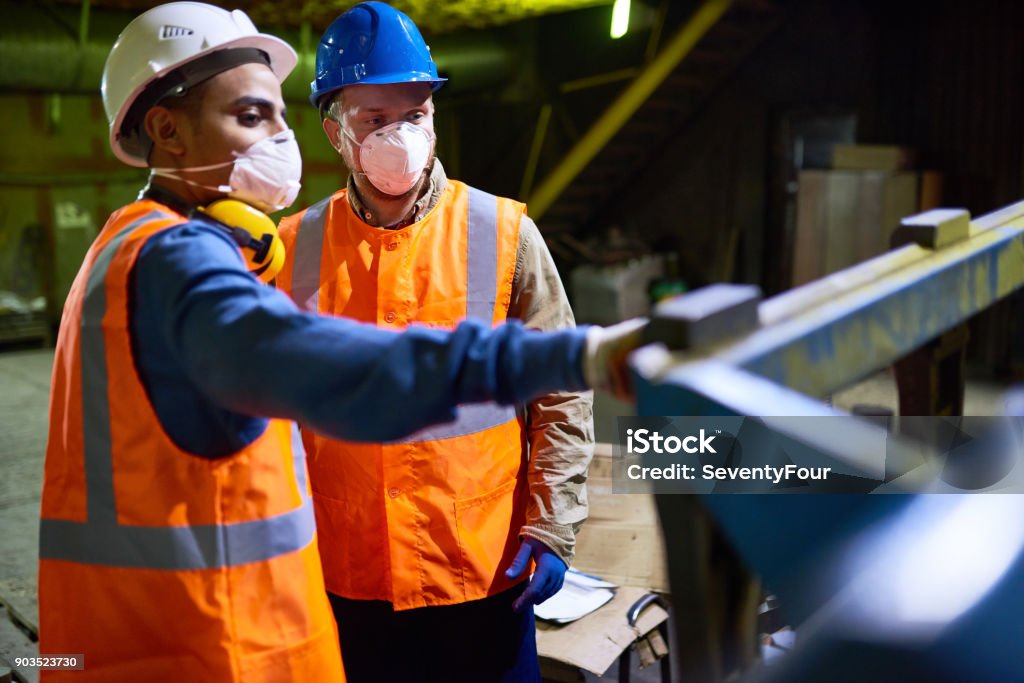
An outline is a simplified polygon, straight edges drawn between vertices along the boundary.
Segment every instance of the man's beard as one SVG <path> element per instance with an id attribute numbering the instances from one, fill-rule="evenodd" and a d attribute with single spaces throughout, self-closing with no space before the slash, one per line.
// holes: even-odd
<path id="1" fill-rule="evenodd" d="M 436 158 L 436 150 L 432 149 L 428 160 L 421 177 L 411 189 L 401 195 L 393 195 L 382 191 L 373 184 L 365 173 L 350 170 L 350 173 L 365 180 L 365 183 L 359 184 L 358 188 L 364 200 L 368 199 L 377 202 L 395 202 L 407 200 L 411 197 L 416 198 L 428 183 L 424 181 L 431 175 Z"/>

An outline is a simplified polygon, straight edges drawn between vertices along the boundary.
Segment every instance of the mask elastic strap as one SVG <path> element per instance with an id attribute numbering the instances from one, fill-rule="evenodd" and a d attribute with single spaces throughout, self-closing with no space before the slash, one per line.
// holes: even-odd
<path id="1" fill-rule="evenodd" d="M 352 143 L 358 147 L 362 148 L 362 143 L 358 142 L 354 137 L 354 136 L 350 134 L 346 127 L 339 124 L 339 128 L 344 135 L 349 138 Z"/>
<path id="2" fill-rule="evenodd" d="M 433 142 L 436 136 L 435 135 L 420 127 L 405 121 L 400 122 L 401 123 L 409 125 L 418 131 L 427 138 L 428 141 Z M 344 135 L 350 139 L 352 143 L 358 147 L 362 147 L 363 143 L 358 142 L 345 126 L 339 124 L 339 128 Z M 370 135 L 378 131 L 372 131 Z"/>
<path id="3" fill-rule="evenodd" d="M 152 168 L 150 176 L 152 177 L 157 176 L 169 178 L 181 181 L 191 186 L 224 193 L 228 193 L 232 191 L 231 185 L 212 186 L 196 182 L 176 174 L 177 169 Z M 200 168 L 204 169 L 208 167 L 194 167 L 198 170 Z M 217 166 L 224 165 L 219 163 Z"/>
<path id="4" fill-rule="evenodd" d="M 154 172 L 159 172 L 159 174 L 165 175 L 168 173 L 174 173 L 186 171 L 201 171 L 210 170 L 234 164 L 236 159 L 228 161 L 214 164 L 181 168 L 163 167 L 155 167 L 151 169 Z"/>

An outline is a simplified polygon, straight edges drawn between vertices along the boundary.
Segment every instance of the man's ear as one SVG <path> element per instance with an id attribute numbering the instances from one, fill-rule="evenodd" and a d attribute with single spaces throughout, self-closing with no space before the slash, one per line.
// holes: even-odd
<path id="1" fill-rule="evenodd" d="M 340 124 L 332 118 L 326 116 L 322 121 L 322 126 L 324 131 L 335 150 L 340 153 L 343 140 Z"/>
<path id="2" fill-rule="evenodd" d="M 148 136 L 153 143 L 154 150 L 158 149 L 174 156 L 182 156 L 187 152 L 180 135 L 178 116 L 168 108 L 158 105 L 151 108 L 144 117 L 144 128 Z"/>

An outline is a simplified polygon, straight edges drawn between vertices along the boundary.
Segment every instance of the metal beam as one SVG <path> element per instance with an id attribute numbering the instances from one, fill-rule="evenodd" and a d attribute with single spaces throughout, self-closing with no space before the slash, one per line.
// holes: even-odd
<path id="1" fill-rule="evenodd" d="M 525 197 L 532 187 L 544 142 L 546 138 L 547 131 L 552 111 L 552 107 L 548 102 L 541 106 L 538 114 L 538 118 L 518 197 Z"/>
<path id="2" fill-rule="evenodd" d="M 934 338 L 1024 286 L 1024 201 L 972 222 L 968 238 L 934 251 L 912 244 L 782 294 L 759 305 L 761 328 L 743 337 L 710 349 L 698 349 L 665 357 L 665 368 L 712 359 L 747 371 L 810 396 L 823 397 L 889 365 Z"/>
<path id="3" fill-rule="evenodd" d="M 530 214 L 535 220 L 541 218 L 561 194 L 658 87 L 663 81 L 717 22 L 732 4 L 732 0 L 707 0 L 679 30 L 658 56 L 644 68 L 640 74 L 605 111 L 560 163 L 528 199 Z"/>
<path id="4" fill-rule="evenodd" d="M 985 552 L 957 556 L 956 544 L 965 538 L 950 538 L 945 520 L 970 511 L 964 533 L 1003 528 L 1006 516 L 1021 507 L 1015 496 L 939 496 L 797 495 L 751 496 L 722 494 L 701 496 L 700 501 L 716 520 L 715 533 L 722 532 L 745 561 L 782 600 L 788 617 L 802 626 L 805 644 L 785 659 L 796 670 L 770 680 L 822 680 L 826 664 L 843 671 L 860 671 L 854 678 L 874 681 L 880 672 L 910 671 L 938 665 L 953 646 L 973 638 L 976 643 L 1004 627 L 1002 605 L 1023 605 L 1024 531 L 1006 539 L 1007 575 L 1015 580 L 998 582 Z M 638 415 L 828 416 L 842 414 L 811 396 L 824 396 L 886 366 L 1024 286 L 1024 206 L 1021 202 L 973 221 L 966 235 L 948 244 L 943 234 L 924 240 L 938 248 L 909 245 L 768 300 L 758 306 L 759 329 L 708 347 L 672 352 L 655 344 L 638 350 L 630 360 L 637 377 Z M 871 448 L 867 440 L 885 436 L 881 427 L 851 420 L 823 434 L 811 421 L 765 420 L 770 429 L 809 445 L 816 452 L 863 473 L 913 470 L 914 463 L 932 459 L 929 447 L 888 436 L 885 449 Z M 909 567 L 922 535 L 934 546 L 950 549 L 939 563 L 955 561 L 993 586 L 991 598 L 979 591 L 971 611 L 936 620 L 931 631 L 923 631 L 902 612 L 911 585 L 935 566 L 896 576 L 892 568 Z M 684 544 L 686 527 L 695 516 L 689 495 L 658 495 L 657 505 L 664 530 L 676 611 L 682 614 L 689 600 L 707 588 L 685 580 L 699 574 L 693 547 Z M 973 680 L 1000 680 L 1023 665 L 1019 647 L 1007 641 L 956 663 L 961 669 L 943 680 L 962 680 L 966 669 L 991 673 Z M 959 585 L 932 581 L 937 604 Z M 885 649 L 870 649 L 858 628 L 900 656 L 887 658 Z M 685 671 L 695 680 L 720 682 L 722 675 Z M 885 463 L 869 457 L 884 450 Z M 945 628 L 958 618 L 958 629 Z"/>
<path id="5" fill-rule="evenodd" d="M 633 78 L 637 76 L 640 70 L 636 67 L 628 67 L 608 72 L 585 77 L 565 82 L 559 85 L 559 92 L 563 94 L 591 88 Z"/>

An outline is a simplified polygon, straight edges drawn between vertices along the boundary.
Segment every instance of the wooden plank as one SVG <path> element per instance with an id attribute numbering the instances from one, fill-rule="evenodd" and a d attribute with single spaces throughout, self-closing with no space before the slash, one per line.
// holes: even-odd
<path id="1" fill-rule="evenodd" d="M 825 244 L 823 265 L 825 274 L 836 272 L 856 262 L 858 222 L 862 211 L 860 187 L 863 177 L 863 173 L 847 171 L 833 171 L 828 174 L 824 201 L 826 206 L 825 231 Z"/>
<path id="2" fill-rule="evenodd" d="M 805 170 L 800 172 L 798 182 L 796 225 L 793 246 L 793 264 L 791 285 L 795 286 L 813 281 L 823 274 L 822 257 L 825 245 L 827 180 L 829 172 L 818 170 Z"/>
<path id="3" fill-rule="evenodd" d="M 883 253 L 890 248 L 890 240 L 892 234 L 900 224 L 901 220 L 918 212 L 919 202 L 919 195 L 920 173 L 913 171 L 891 173 L 886 184 L 883 198 L 881 222 L 880 249 L 879 253 Z"/>
<path id="4" fill-rule="evenodd" d="M 838 144 L 832 147 L 832 168 L 839 170 L 874 170 L 893 171 L 909 169 L 914 166 L 915 156 L 914 150 L 908 147 L 888 145 L 859 145 Z"/>

